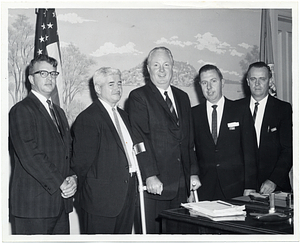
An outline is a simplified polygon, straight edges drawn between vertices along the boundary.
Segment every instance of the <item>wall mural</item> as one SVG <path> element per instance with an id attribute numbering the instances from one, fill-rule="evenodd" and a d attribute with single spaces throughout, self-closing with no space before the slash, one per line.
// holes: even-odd
<path id="1" fill-rule="evenodd" d="M 225 79 L 224 93 L 226 97 L 233 100 L 244 97 L 243 82 L 243 76 L 250 63 L 258 60 L 259 52 L 260 20 L 261 10 L 257 9 L 100 9 L 56 8 L 57 21 L 62 63 L 62 76 L 63 82 L 60 99 L 60 105 L 66 112 L 70 125 L 72 124 L 78 114 L 92 102 L 89 85 L 92 76 L 95 70 L 103 66 L 110 66 L 121 70 L 123 82 L 123 95 L 119 106 L 124 107 L 127 97 L 131 90 L 143 85 L 145 76 L 144 63 L 149 51 L 156 46 L 165 46 L 172 51 L 175 62 L 172 84 L 180 88 L 188 93 L 193 107 L 201 102 L 202 98 L 197 79 L 197 74 L 200 67 L 207 63 L 213 64 L 219 67 L 223 74 Z M 26 82 L 26 68 L 33 56 L 34 46 L 36 14 L 34 8 L 20 9 L 10 8 L 8 12 L 8 55 L 9 85 L 9 108 L 22 99 L 27 95 Z"/>

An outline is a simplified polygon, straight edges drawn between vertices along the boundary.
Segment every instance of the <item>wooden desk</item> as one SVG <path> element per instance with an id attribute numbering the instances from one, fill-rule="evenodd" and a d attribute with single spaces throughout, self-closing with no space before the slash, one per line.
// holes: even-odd
<path id="1" fill-rule="evenodd" d="M 204 217 L 198 216 L 191 216 L 188 210 L 184 208 L 180 208 L 176 209 L 166 210 L 159 215 L 162 220 L 162 233 L 165 234 L 293 234 L 294 231 L 293 226 L 293 219 L 288 220 L 280 222 L 261 222 L 248 214 L 255 211 L 247 209 L 247 216 L 245 221 L 214 221 Z"/>

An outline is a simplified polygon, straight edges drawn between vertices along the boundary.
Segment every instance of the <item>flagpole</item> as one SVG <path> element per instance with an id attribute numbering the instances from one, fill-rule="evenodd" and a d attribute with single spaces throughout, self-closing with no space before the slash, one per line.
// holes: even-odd
<path id="1" fill-rule="evenodd" d="M 277 93 L 275 83 L 275 79 L 274 64 L 275 66 L 273 55 L 273 51 L 272 34 L 270 16 L 270 10 L 268 9 L 262 9 L 261 20 L 261 26 L 260 47 L 260 61 L 262 61 L 266 63 L 270 68 L 272 72 L 272 78 L 270 79 L 270 83 L 269 94 L 276 97 Z"/>

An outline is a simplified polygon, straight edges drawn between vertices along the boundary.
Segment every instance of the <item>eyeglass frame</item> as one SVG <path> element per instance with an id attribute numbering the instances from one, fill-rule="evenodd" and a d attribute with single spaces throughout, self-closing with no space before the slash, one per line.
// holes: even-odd
<path id="1" fill-rule="evenodd" d="M 32 75 L 39 73 L 42 78 L 45 78 L 49 76 L 50 73 L 51 78 L 57 78 L 57 77 L 59 74 L 60 73 L 56 71 L 52 71 L 50 72 L 46 70 L 40 70 L 38 71 L 37 71 L 31 74 Z M 42 76 L 42 72 L 44 72 L 48 75 L 45 76 Z"/>

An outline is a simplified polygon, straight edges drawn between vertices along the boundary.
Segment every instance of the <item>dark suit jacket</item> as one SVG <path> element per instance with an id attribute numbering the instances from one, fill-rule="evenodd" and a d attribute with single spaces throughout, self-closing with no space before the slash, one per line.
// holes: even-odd
<path id="1" fill-rule="evenodd" d="M 217 142 L 216 146 L 213 140 L 209 126 L 207 115 L 206 102 L 192 108 L 193 119 L 195 134 L 195 147 L 200 173 L 200 180 L 202 185 L 198 190 L 199 196 L 199 200 L 214 200 L 219 198 L 213 198 L 214 193 L 210 186 L 213 180 L 219 180 L 223 193 L 227 199 L 243 195 L 244 189 L 256 189 L 256 172 L 255 149 L 255 138 L 253 126 L 251 126 L 251 114 L 241 109 L 231 101 L 225 98 L 224 108 Z"/>
<path id="2" fill-rule="evenodd" d="M 49 114 L 43 105 L 33 93 L 29 93 L 27 97 L 18 103 L 10 110 L 9 117 L 9 133 L 12 146 L 10 152 L 13 165 L 11 184 L 10 196 L 11 214 L 20 217 L 35 218 L 54 217 L 59 215 L 63 201 L 64 201 L 66 212 L 71 212 L 73 209 L 72 198 L 66 199 L 62 199 L 60 187 L 66 177 L 70 175 L 70 171 L 71 139 L 67 120 L 63 110 L 54 104 L 54 107 L 62 128 L 62 138 L 59 134 Z"/>
<path id="3" fill-rule="evenodd" d="M 119 214 L 123 207 L 125 202 L 128 189 L 129 171 L 125 152 L 116 129 L 107 111 L 100 101 L 97 99 L 86 109 L 78 115 L 72 128 L 73 144 L 72 168 L 77 174 L 79 181 L 79 203 L 84 210 L 91 214 L 107 217 L 115 217 Z M 128 116 L 125 111 L 118 109 L 119 112 L 128 130 L 130 131 Z"/>
<path id="4" fill-rule="evenodd" d="M 180 125 L 178 127 L 174 118 L 173 119 L 170 111 L 164 99 L 159 91 L 150 80 L 145 86 L 135 89 L 130 93 L 128 101 L 128 111 L 133 130 L 136 137 L 140 137 L 141 141 L 144 141 L 147 152 L 147 158 L 145 155 L 141 160 L 140 167 L 143 179 L 156 175 L 163 184 L 163 191 L 161 196 L 157 195 L 145 193 L 146 196 L 158 200 L 170 200 L 174 198 L 178 190 L 180 174 L 180 167 L 182 166 L 185 174 L 187 189 L 189 192 L 190 179 L 190 175 L 194 175 L 198 174 L 198 169 L 194 152 L 193 133 L 192 127 L 190 102 L 187 94 L 176 87 L 171 86 L 176 105 Z"/>
<path id="5" fill-rule="evenodd" d="M 289 172 L 292 166 L 292 109 L 290 104 L 270 96 L 269 96 L 267 101 L 263 119 L 260 137 L 260 145 L 257 151 L 258 155 L 259 168 L 258 175 L 258 190 L 263 182 L 268 179 L 275 183 L 277 186 L 276 190 L 290 192 L 291 188 L 289 177 Z M 244 109 L 249 109 L 250 100 L 250 96 L 236 102 L 244 107 Z"/>

